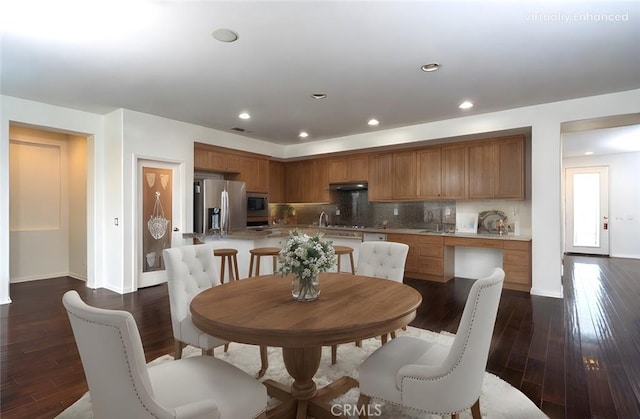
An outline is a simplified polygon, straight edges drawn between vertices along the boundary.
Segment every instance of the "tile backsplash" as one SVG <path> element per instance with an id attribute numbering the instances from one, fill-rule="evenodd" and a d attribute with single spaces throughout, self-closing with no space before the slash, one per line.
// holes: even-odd
<path id="1" fill-rule="evenodd" d="M 367 190 L 333 192 L 331 204 L 302 204 L 284 205 L 274 204 L 270 205 L 270 212 L 272 223 L 284 223 L 304 225 L 310 225 L 318 223 L 320 213 L 324 211 L 328 215 L 329 225 L 337 225 L 374 227 L 382 227 L 386 224 L 388 228 L 429 229 L 437 229 L 454 230 L 456 222 L 456 212 L 465 213 L 477 213 L 487 210 L 499 210 L 505 213 L 508 223 L 518 221 L 521 234 L 530 234 L 531 217 L 530 201 L 436 201 L 414 202 L 368 202 Z M 286 217 L 286 212 L 296 212 L 294 217 Z"/>

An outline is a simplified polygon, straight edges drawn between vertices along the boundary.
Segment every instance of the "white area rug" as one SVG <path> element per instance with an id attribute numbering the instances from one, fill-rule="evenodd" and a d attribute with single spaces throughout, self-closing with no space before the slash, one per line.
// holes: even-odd
<path id="1" fill-rule="evenodd" d="M 534 405 L 524 394 L 493 374 L 485 373 L 480 405 L 483 417 L 491 419 L 498 418 L 512 419 L 519 418 L 525 419 L 546 418 L 547 416 Z M 322 360 L 315 378 L 318 389 L 345 375 L 351 376 L 357 379 L 357 368 L 367 356 L 380 346 L 379 339 L 369 339 L 362 342 L 362 347 L 358 347 L 353 344 L 343 344 L 338 346 L 338 364 L 331 366 L 330 347 L 323 348 Z M 252 375 L 259 371 L 259 348 L 255 346 L 232 343 L 227 353 L 223 352 L 221 347 L 216 349 L 215 356 L 233 364 Z M 269 367 L 263 379 L 272 379 L 289 385 L 292 381 L 284 366 L 280 348 L 269 348 Z M 62 419 L 93 418 L 89 394 L 88 392 L 56 418 Z M 439 334 L 409 326 L 406 331 L 399 331 L 398 334 L 416 336 L 448 347 L 454 338 L 448 333 Z M 423 415 L 409 409 L 403 409 L 393 405 L 382 405 L 382 415 L 376 417 L 390 419 L 430 418 L 430 415 Z M 358 389 L 354 388 L 333 402 L 342 406 L 346 404 L 355 405 L 359 395 Z M 183 356 L 200 356 L 200 349 L 186 347 Z M 170 361 L 174 358 L 168 354 L 154 360 L 150 364 Z M 460 413 L 460 418 L 471 418 L 470 411 Z"/>

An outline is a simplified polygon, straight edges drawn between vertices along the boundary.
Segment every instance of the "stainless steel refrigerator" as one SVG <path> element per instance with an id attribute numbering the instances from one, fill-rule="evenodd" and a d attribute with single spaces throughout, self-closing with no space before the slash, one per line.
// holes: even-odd
<path id="1" fill-rule="evenodd" d="M 247 220 L 247 209 L 246 186 L 244 182 L 232 181 L 217 179 L 194 179 L 194 232 L 202 234 L 222 232 L 220 233 L 227 234 L 233 231 L 246 230 Z"/>

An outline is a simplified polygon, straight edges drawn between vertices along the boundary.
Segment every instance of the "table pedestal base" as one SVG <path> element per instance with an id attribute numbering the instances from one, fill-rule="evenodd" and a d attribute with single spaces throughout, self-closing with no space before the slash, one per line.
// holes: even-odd
<path id="1" fill-rule="evenodd" d="M 341 418 L 348 419 L 348 417 L 343 415 L 336 415 L 341 409 L 335 408 L 332 414 L 331 406 L 328 402 L 345 393 L 352 388 L 358 386 L 358 382 L 351 377 L 345 376 L 318 390 L 317 391 L 315 397 L 305 400 L 297 399 L 292 396 L 290 387 L 272 380 L 265 380 L 263 383 L 267 388 L 268 395 L 276 398 L 282 402 L 268 411 L 267 412 L 267 418 L 271 419 L 282 418 L 287 418 L 305 419 L 309 416 L 319 419 L 330 419 Z"/>

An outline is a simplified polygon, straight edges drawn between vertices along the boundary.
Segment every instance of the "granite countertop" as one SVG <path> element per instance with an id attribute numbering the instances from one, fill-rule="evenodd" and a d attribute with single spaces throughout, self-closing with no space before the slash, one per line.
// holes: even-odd
<path id="1" fill-rule="evenodd" d="M 477 238 L 490 239 L 527 241 L 531 240 L 531 236 L 527 235 L 503 235 L 487 233 L 476 234 L 468 233 L 446 232 L 440 232 L 422 229 L 396 228 L 368 227 L 356 227 L 333 226 L 323 227 L 304 225 L 282 225 L 268 228 L 275 230 L 285 230 L 287 231 L 292 229 L 309 230 L 311 229 L 324 232 L 328 237 L 330 232 L 337 231 L 357 233 L 410 234 L 438 236 L 451 237 Z"/>
<path id="2" fill-rule="evenodd" d="M 235 231 L 223 236 L 216 234 L 204 236 L 205 241 L 210 240 L 228 239 L 245 240 L 252 240 L 264 238 L 274 238 L 288 235 L 289 231 L 296 229 L 313 234 L 317 231 L 322 232 L 328 237 L 337 237 L 344 238 L 361 239 L 363 233 L 404 234 L 410 234 L 436 236 L 451 237 L 476 238 L 501 240 L 530 241 L 532 236 L 524 235 L 502 235 L 487 233 L 479 234 L 448 232 L 440 232 L 421 229 L 369 227 L 360 228 L 337 226 L 320 227 L 313 225 L 278 225 L 259 230 L 250 229 L 243 231 Z M 184 233 L 182 238 L 197 238 L 202 241 L 203 236 L 192 233 Z"/>

